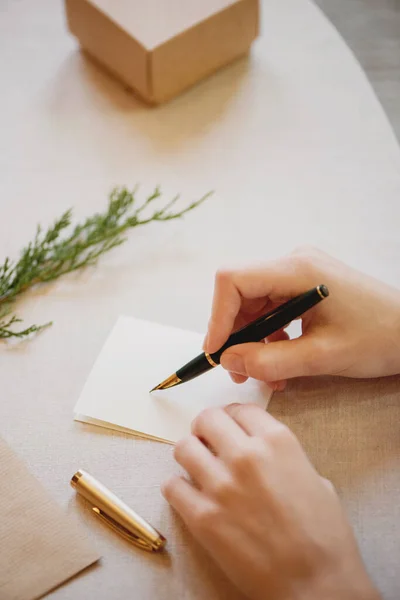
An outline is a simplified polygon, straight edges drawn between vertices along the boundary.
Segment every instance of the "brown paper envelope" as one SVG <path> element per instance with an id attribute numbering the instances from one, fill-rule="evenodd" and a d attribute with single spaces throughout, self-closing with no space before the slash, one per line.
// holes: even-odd
<path id="1" fill-rule="evenodd" d="M 30 474 L 25 465 L 15 454 L 0 437 L 0 600 L 35 600 L 98 560 L 99 556 L 90 546 L 83 532 L 71 518 L 67 516 L 36 479 Z"/>

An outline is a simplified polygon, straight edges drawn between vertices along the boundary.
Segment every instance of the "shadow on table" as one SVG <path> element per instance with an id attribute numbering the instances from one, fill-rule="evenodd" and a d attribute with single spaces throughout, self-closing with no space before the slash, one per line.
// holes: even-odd
<path id="1" fill-rule="evenodd" d="M 140 135 L 150 141 L 157 150 L 166 151 L 181 145 L 189 138 L 204 135 L 223 115 L 234 101 L 238 91 L 248 76 L 251 62 L 249 56 L 243 57 L 208 77 L 166 104 L 155 107 L 147 105 L 135 96 L 134 92 L 108 72 L 84 51 L 74 51 L 64 62 L 49 85 L 48 96 L 53 114 L 75 111 L 77 102 L 81 110 L 81 103 L 90 104 L 93 111 L 99 111 L 102 115 L 123 118 L 123 124 L 126 131 L 134 136 Z"/>

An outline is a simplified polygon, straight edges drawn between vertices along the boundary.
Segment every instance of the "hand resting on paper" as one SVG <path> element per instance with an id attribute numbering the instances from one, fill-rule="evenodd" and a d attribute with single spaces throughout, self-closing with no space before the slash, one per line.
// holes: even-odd
<path id="1" fill-rule="evenodd" d="M 177 476 L 163 485 L 163 493 L 185 522 L 192 533 L 235 585 L 251 599 L 288 600 L 374 600 L 380 598 L 364 568 L 355 539 L 333 487 L 315 471 L 293 433 L 257 406 L 231 405 L 225 409 L 208 409 L 193 422 L 192 435 L 178 443 L 175 450 L 175 459 L 189 474 L 192 482 Z M 251 377 L 265 381 L 282 390 L 288 378 L 309 375 L 332 374 L 353 377 L 374 377 L 400 373 L 400 292 L 358 272 L 317 250 L 302 250 L 258 269 L 218 273 L 216 280 L 213 307 L 204 349 L 212 353 L 222 345 L 233 330 L 246 324 L 271 308 L 319 284 L 326 284 L 330 291 L 330 298 L 305 314 L 302 320 L 302 336 L 292 341 L 283 330 L 263 343 L 247 344 L 231 348 L 222 355 L 221 363 L 238 383 Z"/>
<path id="2" fill-rule="evenodd" d="M 212 312 L 204 345 L 205 351 L 212 353 L 221 347 L 233 330 L 243 326 L 279 304 L 319 284 L 327 284 L 331 296 L 302 317 L 302 336 L 291 341 L 285 331 L 280 331 L 266 341 L 273 343 L 260 343 L 244 344 L 230 348 L 221 356 L 221 365 L 230 372 L 234 382 L 241 383 L 250 377 L 268 382 L 275 390 L 282 390 L 289 378 L 324 374 L 354 377 L 377 377 L 400 373 L 400 291 L 362 274 L 324 253 L 314 249 L 301 249 L 288 256 L 259 268 L 244 270 L 219 272 L 216 277 Z"/>
<path id="3" fill-rule="evenodd" d="M 192 481 L 176 476 L 163 486 L 163 494 L 180 515 L 191 532 L 235 585 L 251 600 L 375 600 L 379 597 L 365 570 L 354 537 L 333 486 L 319 475 L 310 463 L 297 439 L 289 429 L 256 405 L 231 405 L 225 409 L 219 408 L 209 409 L 200 414 L 193 423 L 192 435 L 178 443 L 175 449 L 175 458 L 188 473 Z"/>

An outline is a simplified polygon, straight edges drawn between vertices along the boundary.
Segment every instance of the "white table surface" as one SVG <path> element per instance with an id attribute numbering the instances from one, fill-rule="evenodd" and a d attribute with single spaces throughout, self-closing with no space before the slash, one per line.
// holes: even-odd
<path id="1" fill-rule="evenodd" d="M 0 347 L 0 431 L 57 500 L 87 528 L 104 557 L 102 563 L 51 594 L 54 599 L 199 598 L 236 598 L 233 590 L 181 526 L 160 496 L 159 483 L 175 470 L 170 447 L 72 422 L 72 409 L 90 369 L 112 325 L 120 313 L 201 331 L 207 324 L 215 269 L 220 265 L 266 260 L 289 251 L 298 244 L 316 244 L 355 266 L 396 285 L 400 285 L 400 155 L 390 126 L 360 67 L 335 30 L 309 0 L 271 0 L 263 2 L 263 33 L 248 59 L 241 60 L 165 106 L 149 110 L 77 50 L 76 42 L 66 32 L 61 1 L 6 0 L 0 8 L 0 256 L 15 255 L 33 234 L 37 223 L 47 224 L 72 205 L 77 219 L 105 207 L 107 191 L 114 185 L 142 183 L 144 194 L 159 182 L 168 197 L 178 191 L 189 201 L 214 188 L 213 199 L 181 222 L 151 225 L 130 233 L 128 242 L 101 261 L 97 268 L 33 291 L 17 308 L 28 323 L 54 320 L 54 326 L 30 342 Z M 346 505 L 371 574 L 388 600 L 399 598 L 398 558 L 400 554 L 400 379 L 392 378 L 381 381 L 306 380 L 293 382 L 286 393 L 274 397 L 270 409 L 293 427 L 321 472 L 333 479 Z M 97 522 L 83 503 L 77 501 L 67 482 L 74 471 L 82 467 L 96 475 L 169 537 L 169 554 L 151 557 L 121 540 Z"/>

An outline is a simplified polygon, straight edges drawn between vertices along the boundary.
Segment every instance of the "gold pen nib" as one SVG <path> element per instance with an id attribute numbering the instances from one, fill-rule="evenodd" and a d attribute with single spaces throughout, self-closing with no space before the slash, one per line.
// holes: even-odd
<path id="1" fill-rule="evenodd" d="M 175 386 L 181 383 L 181 379 L 175 374 L 173 374 L 165 380 L 151 390 L 150 389 L 150 393 L 157 390 L 162 390 L 170 388 Z"/>

